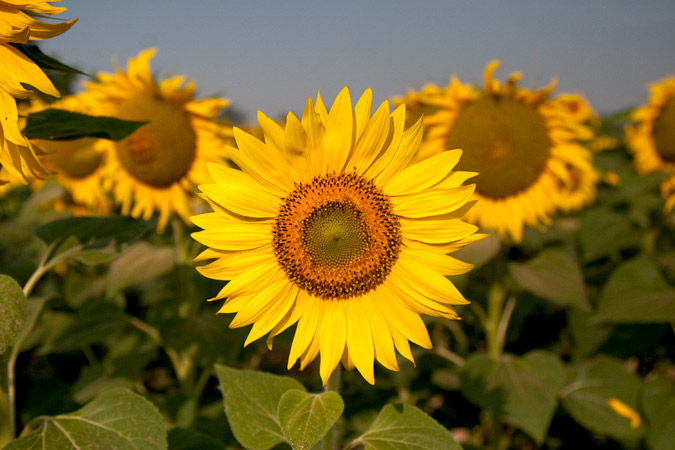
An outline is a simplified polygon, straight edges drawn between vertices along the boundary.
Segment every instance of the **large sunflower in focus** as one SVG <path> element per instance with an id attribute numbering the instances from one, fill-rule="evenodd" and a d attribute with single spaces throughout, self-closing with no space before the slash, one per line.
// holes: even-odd
<path id="1" fill-rule="evenodd" d="M 63 186 L 67 194 L 66 198 L 57 200 L 57 206 L 68 207 L 74 214 L 91 214 L 106 215 L 111 212 L 111 201 L 103 186 L 105 162 L 106 154 L 110 145 L 108 140 L 95 138 L 82 138 L 71 140 L 33 140 L 34 145 L 44 150 L 45 154 L 42 159 L 43 163 L 52 173 L 59 185 Z M 31 105 L 31 112 L 38 112 L 48 108 L 60 109 L 68 111 L 86 114 L 91 114 L 91 102 L 87 93 L 82 93 L 72 96 L 67 96 L 57 101 L 47 104 L 35 98 Z"/>
<path id="2" fill-rule="evenodd" d="M 636 169 L 639 173 L 646 173 L 658 171 L 675 171 L 675 76 L 671 76 L 649 85 L 650 95 L 648 104 L 638 108 L 632 113 L 631 118 L 636 124 L 626 128 L 626 138 L 628 146 L 634 156 L 634 162 Z"/>
<path id="3" fill-rule="evenodd" d="M 461 148 L 464 153 L 456 169 L 478 172 L 474 197 L 478 202 L 467 214 L 466 219 L 486 229 L 493 229 L 503 237 L 509 234 L 516 243 L 522 239 L 523 225 L 538 227 L 549 223 L 551 215 L 557 210 L 569 211 L 579 208 L 595 199 L 598 176 L 592 164 L 592 154 L 581 142 L 592 138 L 592 131 L 585 123 L 590 117 L 590 109 L 581 96 L 573 95 L 550 98 L 556 82 L 534 92 L 517 86 L 517 81 L 523 76 L 519 73 L 511 74 L 504 85 L 493 79 L 493 73 L 500 63 L 492 60 L 486 67 L 483 89 L 462 84 L 455 76 L 444 89 L 433 85 L 426 85 L 421 92 L 411 92 L 396 102 L 408 105 L 410 122 L 423 115 L 425 132 L 419 157 L 423 159 L 453 148 Z"/>
<path id="4" fill-rule="evenodd" d="M 30 142 L 22 135 L 18 125 L 18 116 L 16 98 L 26 98 L 33 92 L 24 87 L 22 83 L 28 84 L 45 93 L 58 98 L 59 93 L 48 78 L 36 64 L 11 44 L 24 44 L 31 40 L 39 40 L 54 37 L 66 31 L 75 23 L 77 19 L 65 22 L 49 23 L 36 20 L 28 14 L 53 15 L 63 12 L 66 8 L 53 7 L 47 1 L 37 0 L 0 0 L 0 142 L 2 146 L 0 155 L 0 181 L 1 185 L 11 180 L 26 183 L 34 178 L 42 178 L 47 174 Z M 7 176 L 2 175 L 6 170 Z"/>
<path id="5" fill-rule="evenodd" d="M 107 174 L 111 183 L 110 188 L 116 201 L 121 204 L 123 214 L 149 219 L 155 211 L 159 212 L 158 232 L 162 232 L 170 216 L 175 214 L 188 223 L 192 212 L 193 186 L 211 181 L 206 167 L 208 162 L 221 162 L 226 156 L 225 144 L 231 141 L 231 129 L 214 121 L 215 116 L 228 104 L 228 100 L 214 98 L 194 100 L 194 84 L 181 76 L 163 80 L 157 83 L 150 74 L 150 61 L 156 49 L 143 50 L 136 58 L 129 60 L 126 72 L 119 68 L 115 74 L 98 74 L 98 81 L 84 84 L 95 102 L 94 111 L 96 115 L 111 116 L 126 120 L 150 122 L 121 141 L 112 143 L 107 164 Z"/>
<path id="6" fill-rule="evenodd" d="M 257 117 L 265 135 L 263 142 L 235 127 L 234 134 L 238 149 L 230 149 L 230 157 L 242 171 L 214 164 L 209 166 L 214 182 L 199 187 L 215 211 L 191 218 L 202 230 L 192 236 L 208 247 L 197 260 L 216 260 L 197 269 L 206 277 L 230 281 L 213 300 L 227 299 L 219 312 L 236 314 L 230 327 L 252 326 L 246 344 L 267 334 L 270 348 L 273 337 L 297 323 L 288 363 L 290 369 L 299 358 L 302 370 L 320 353 L 320 373 L 324 384 L 341 359 L 347 369 L 356 367 L 367 381 L 374 384 L 374 359 L 390 370 L 398 370 L 395 349 L 412 362 L 409 340 L 427 349 L 432 345 L 420 314 L 458 319 L 451 305 L 468 303 L 446 276 L 466 273 L 472 266 L 446 255 L 477 239 L 476 227 L 461 221 L 475 186 L 462 183 L 474 173 L 452 171 L 462 152 L 452 150 L 410 166 L 422 136 L 421 121 L 404 131 L 405 107 L 400 107 L 390 114 L 387 101 L 371 116 L 372 91 L 367 90 L 353 109 L 347 87 L 339 93 L 329 113 L 319 96 L 315 105 L 309 98 L 300 121 L 290 112 L 283 128 L 261 113 Z"/>

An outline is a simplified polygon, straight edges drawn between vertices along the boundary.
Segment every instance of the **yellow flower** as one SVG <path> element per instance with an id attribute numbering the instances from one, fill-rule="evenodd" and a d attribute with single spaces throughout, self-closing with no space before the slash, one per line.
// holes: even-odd
<path id="1" fill-rule="evenodd" d="M 662 196 L 665 200 L 665 210 L 667 213 L 671 211 L 675 208 L 675 175 L 672 175 L 666 180 L 661 184 L 661 190 Z"/>
<path id="2" fill-rule="evenodd" d="M 595 199 L 598 175 L 593 166 L 591 151 L 582 145 L 580 141 L 592 139 L 592 131 L 584 122 L 591 120 L 594 113 L 579 94 L 569 94 L 551 99 L 551 93 L 556 83 L 535 91 L 517 87 L 517 81 L 523 76 L 519 73 L 511 74 L 504 85 L 493 79 L 493 73 L 500 63 L 494 60 L 486 66 L 483 90 L 464 85 L 455 77 L 443 88 L 427 84 L 420 93 L 410 92 L 397 102 L 409 105 L 409 118 L 414 120 L 423 115 L 425 134 L 420 151 L 420 159 L 439 154 L 449 149 L 461 148 L 465 154 L 457 165 L 458 169 L 478 172 L 474 197 L 478 202 L 467 214 L 466 219 L 486 229 L 496 230 L 502 237 L 510 235 L 515 242 L 521 241 L 523 225 L 538 227 L 550 223 L 550 217 L 557 210 L 569 211 L 577 209 Z"/>
<path id="3" fill-rule="evenodd" d="M 636 170 L 641 174 L 658 171 L 675 171 L 675 76 L 670 76 L 649 85 L 650 95 L 648 104 L 635 109 L 631 115 L 631 119 L 636 123 L 626 128 L 626 139 L 629 150 L 633 153 Z"/>
<path id="4" fill-rule="evenodd" d="M 452 171 L 462 152 L 447 152 L 410 166 L 422 136 L 421 121 L 404 131 L 405 107 L 400 107 L 390 114 L 388 101 L 383 103 L 371 117 L 372 94 L 369 88 L 353 108 L 347 87 L 338 95 L 329 113 L 319 95 L 315 105 L 310 97 L 300 120 L 289 112 L 284 129 L 260 112 L 257 117 L 264 133 L 264 143 L 235 127 L 234 134 L 238 149 L 230 149 L 230 156 L 242 171 L 215 164 L 209 166 L 214 183 L 199 186 L 215 212 L 194 216 L 191 220 L 204 231 L 193 233 L 194 239 L 209 247 L 196 260 L 216 260 L 197 269 L 206 277 L 230 281 L 213 300 L 227 299 L 220 313 L 237 313 L 229 326 L 238 327 L 253 324 L 245 344 L 268 334 L 267 344 L 271 348 L 273 337 L 297 323 L 288 363 L 290 369 L 299 358 L 302 370 L 320 353 L 320 376 L 325 383 L 341 359 L 347 369 L 357 368 L 369 383 L 374 383 L 374 359 L 390 370 L 399 370 L 395 350 L 413 362 L 409 341 L 430 349 L 429 335 L 419 314 L 458 319 L 451 305 L 468 303 L 446 276 L 466 273 L 472 266 L 446 254 L 482 237 L 475 234 L 477 228 L 461 220 L 475 186 L 462 183 L 474 173 Z"/>
<path id="5" fill-rule="evenodd" d="M 2 145 L 0 152 L 0 166 L 8 176 L 0 175 L 0 186 L 11 179 L 26 183 L 34 178 L 42 178 L 47 174 L 30 142 L 21 134 L 18 124 L 18 114 L 15 98 L 27 98 L 32 92 L 24 87 L 22 83 L 28 84 L 45 93 L 59 98 L 59 93 L 48 78 L 37 65 L 11 44 L 23 44 L 31 40 L 40 40 L 56 36 L 66 31 L 75 23 L 77 19 L 65 22 L 49 23 L 36 20 L 25 12 L 46 15 L 58 14 L 66 9 L 51 6 L 47 1 L 37 0 L 0 0 L 0 75 L 0 141 Z"/>
<path id="6" fill-rule="evenodd" d="M 103 188 L 104 168 L 106 153 L 110 144 L 108 140 L 93 138 L 82 138 L 73 140 L 34 140 L 33 145 L 46 151 L 42 161 L 47 168 L 52 171 L 56 180 L 65 190 L 69 198 L 54 200 L 63 203 L 63 208 L 68 208 L 71 212 L 78 215 L 94 213 L 100 215 L 108 215 L 111 211 L 111 202 L 107 193 Z M 75 95 L 65 97 L 58 101 L 47 104 L 37 99 L 33 99 L 31 106 L 31 112 L 38 112 L 48 108 L 52 108 L 87 114 L 91 114 L 91 105 L 86 92 Z M 42 183 L 36 182 L 34 187 L 39 188 Z"/>
<path id="7" fill-rule="evenodd" d="M 194 82 L 186 82 L 185 77 L 179 76 L 155 82 L 150 72 L 150 61 L 156 50 L 152 48 L 143 51 L 135 58 L 129 60 L 126 73 L 118 67 L 116 74 L 98 74 L 98 81 L 85 84 L 95 103 L 93 111 L 98 115 L 118 117 L 125 120 L 144 121 L 149 122 L 123 140 L 115 143 L 111 142 L 106 165 L 106 174 L 111 183 L 106 187 L 111 190 L 116 202 L 122 204 L 122 214 L 149 219 L 155 211 L 159 212 L 158 232 L 162 232 L 170 216 L 176 214 L 187 223 L 193 213 L 192 206 L 194 186 L 211 181 L 206 167 L 208 162 L 221 162 L 226 156 L 225 144 L 231 141 L 231 129 L 214 121 L 215 116 L 228 104 L 228 100 L 213 98 L 194 101 Z"/>

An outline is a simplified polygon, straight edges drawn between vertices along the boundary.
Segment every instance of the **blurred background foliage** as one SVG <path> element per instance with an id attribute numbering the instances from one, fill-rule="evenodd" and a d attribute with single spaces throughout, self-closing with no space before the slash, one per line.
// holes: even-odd
<path id="1" fill-rule="evenodd" d="M 618 175 L 619 184 L 600 184 L 596 203 L 574 215 L 558 216 L 547 230 L 527 229 L 520 245 L 504 243 L 496 235 L 462 250 L 455 256 L 476 264 L 474 271 L 453 280 L 472 305 L 458 308 L 462 321 L 425 318 L 434 344 L 433 350 L 414 349 L 416 366 L 402 360 L 399 373 L 376 367 L 376 385 L 370 386 L 356 372 L 344 372 L 341 392 L 345 410 L 339 422 L 344 444 L 366 432 L 382 407 L 397 400 L 420 408 L 449 430 L 462 448 L 567 449 L 618 448 L 668 450 L 675 441 L 675 336 L 675 221 L 665 213 L 659 186 L 666 175 L 637 175 L 623 145 L 595 154 L 597 169 Z M 156 406 L 168 430 L 168 448 L 241 448 L 226 419 L 215 367 L 245 369 L 292 377 L 311 393 L 322 391 L 316 362 L 303 371 L 285 369 L 293 328 L 281 335 L 270 352 L 261 339 L 243 348 L 247 329 L 228 329 L 230 317 L 215 314 L 220 305 L 204 301 L 217 293 L 222 284 L 198 275 L 191 260 L 201 248 L 188 237 L 192 230 L 176 220 L 161 236 L 155 232 L 156 223 L 121 217 L 73 217 L 45 206 L 62 188 L 47 182 L 38 192 L 21 186 L 0 197 L 0 264 L 3 273 L 25 285 L 39 267 L 48 268 L 32 292 L 26 316 L 37 320 L 21 344 L 16 363 L 18 431 L 40 416 L 52 416 L 74 411 L 122 387 L 136 392 Z M 606 120 L 606 133 L 620 140 L 622 114 Z"/>

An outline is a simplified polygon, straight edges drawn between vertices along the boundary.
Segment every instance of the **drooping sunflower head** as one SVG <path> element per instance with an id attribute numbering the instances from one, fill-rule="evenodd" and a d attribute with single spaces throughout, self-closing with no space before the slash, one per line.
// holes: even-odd
<path id="1" fill-rule="evenodd" d="M 556 82 L 552 81 L 547 87 L 533 91 L 517 86 L 521 73 L 512 73 L 503 85 L 492 76 L 499 63 L 495 60 L 486 66 L 483 89 L 464 85 L 454 76 L 449 85 L 443 88 L 428 85 L 418 94 L 411 92 L 397 102 L 410 105 L 409 120 L 413 121 L 424 114 L 425 136 L 421 144 L 420 157 L 424 158 L 455 148 L 461 148 L 464 152 L 457 169 L 477 172 L 475 198 L 478 202 L 467 215 L 467 220 L 498 232 L 503 237 L 510 235 L 515 242 L 521 241 L 523 225 L 538 227 L 548 224 L 553 213 L 558 209 L 572 210 L 580 207 L 594 199 L 597 176 L 592 163 L 592 153 L 581 143 L 592 138 L 592 132 L 585 123 L 591 118 L 591 109 L 579 94 L 550 98 Z"/>
<path id="2" fill-rule="evenodd" d="M 110 182 L 109 187 L 117 203 L 122 204 L 122 214 L 149 219 L 155 211 L 159 212 L 158 231 L 162 232 L 170 216 L 175 214 L 187 222 L 192 212 L 193 186 L 210 181 L 206 166 L 208 162 L 222 162 L 226 156 L 225 145 L 231 142 L 231 129 L 214 120 L 219 111 L 228 104 L 227 100 L 214 98 L 194 100 L 194 84 L 183 77 L 175 77 L 156 82 L 150 72 L 150 61 L 156 49 L 143 50 L 136 58 L 129 60 L 127 71 L 118 68 L 117 74 L 98 74 L 98 81 L 84 84 L 95 102 L 94 113 L 127 120 L 148 122 L 122 141 L 111 143 L 106 171 Z"/>
<path id="3" fill-rule="evenodd" d="M 670 172 L 675 170 L 675 76 L 670 76 L 649 85 L 650 94 L 648 104 L 635 109 L 630 117 L 635 123 L 626 128 L 626 139 L 629 150 L 633 153 L 635 168 L 640 173 L 648 173 L 658 171 Z"/>
<path id="4" fill-rule="evenodd" d="M 451 305 L 467 303 L 446 276 L 464 273 L 472 267 L 447 255 L 480 237 L 475 226 L 461 221 L 474 187 L 463 184 L 473 173 L 452 171 L 462 152 L 452 150 L 410 166 L 422 137 L 421 121 L 405 130 L 405 106 L 390 112 L 386 101 L 371 116 L 372 94 L 368 89 L 353 108 L 347 87 L 340 92 L 329 112 L 320 97 L 308 100 L 301 119 L 290 113 L 283 127 L 259 112 L 258 117 L 264 136 L 264 142 L 238 129 L 233 130 L 237 148 L 230 149 L 230 157 L 241 170 L 214 164 L 209 166 L 214 182 L 199 187 L 214 211 L 191 218 L 202 230 L 192 236 L 208 247 L 196 260 L 216 260 L 197 268 L 206 277 L 230 281 L 213 300 L 227 299 L 219 312 L 236 314 L 230 327 L 252 325 L 246 344 L 267 334 L 270 348 L 274 337 L 297 323 L 289 357 L 289 369 L 299 359 L 302 370 L 320 353 L 320 371 L 324 384 L 341 359 L 346 368 L 357 368 L 367 381 L 374 383 L 374 359 L 390 370 L 398 370 L 395 349 L 412 362 L 409 340 L 427 349 L 432 345 L 420 314 L 458 319 Z"/>
<path id="5" fill-rule="evenodd" d="M 92 138 L 81 138 L 73 140 L 34 140 L 33 144 L 38 148 L 43 150 L 44 155 L 41 159 L 45 166 L 52 172 L 52 176 L 64 189 L 66 194 L 63 198 L 53 199 L 57 208 L 68 209 L 75 214 L 91 214 L 106 215 L 111 212 L 111 203 L 107 192 L 103 189 L 105 160 L 109 144 L 107 140 Z M 86 92 L 69 96 L 48 104 L 35 98 L 31 101 L 30 112 L 37 112 L 51 108 L 86 114 L 91 114 L 91 100 Z M 37 188 L 43 183 L 36 181 Z"/>
<path id="6" fill-rule="evenodd" d="M 53 7 L 46 1 L 41 0 L 9 1 L 0 0 L 0 145 L 0 164 L 3 169 L 0 173 L 0 185 L 12 180 L 26 183 L 36 178 L 44 178 L 48 172 L 43 166 L 31 144 L 22 134 L 19 127 L 16 98 L 27 98 L 32 92 L 23 85 L 27 84 L 53 97 L 59 97 L 59 93 L 48 78 L 36 64 L 12 44 L 24 44 L 31 40 L 40 40 L 56 36 L 68 30 L 78 19 L 52 23 L 36 20 L 36 15 L 53 15 L 65 11 L 66 8 Z"/>

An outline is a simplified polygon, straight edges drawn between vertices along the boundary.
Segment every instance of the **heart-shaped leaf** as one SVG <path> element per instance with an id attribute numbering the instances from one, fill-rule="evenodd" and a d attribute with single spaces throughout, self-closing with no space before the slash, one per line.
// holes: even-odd
<path id="1" fill-rule="evenodd" d="M 295 450 L 309 450 L 324 436 L 341 415 L 344 409 L 344 403 L 341 397 L 335 392 L 328 392 L 321 394 L 308 394 L 302 391 L 292 390 L 285 393 L 279 402 L 278 413 L 282 431 L 287 440 Z"/>

